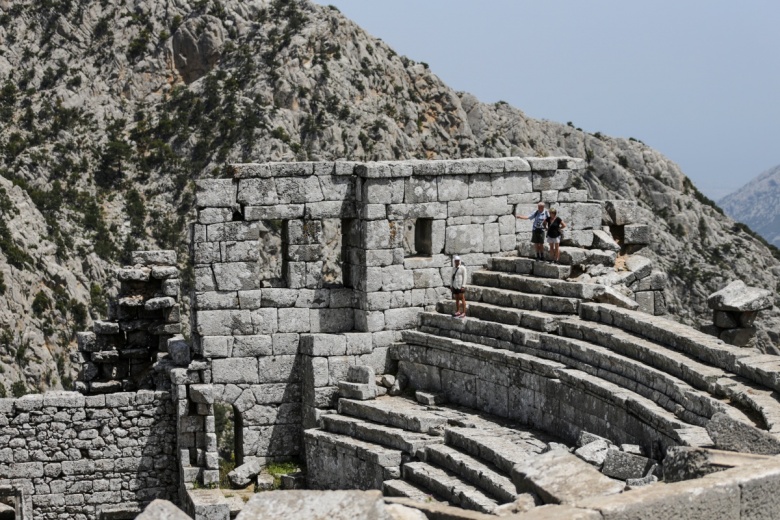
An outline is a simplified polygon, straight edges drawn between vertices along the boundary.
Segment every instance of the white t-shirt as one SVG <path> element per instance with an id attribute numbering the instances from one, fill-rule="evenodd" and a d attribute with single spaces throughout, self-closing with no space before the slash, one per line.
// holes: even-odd
<path id="1" fill-rule="evenodd" d="M 452 289 L 461 289 L 466 285 L 467 271 L 465 267 L 462 263 L 453 271 L 452 285 Z"/>

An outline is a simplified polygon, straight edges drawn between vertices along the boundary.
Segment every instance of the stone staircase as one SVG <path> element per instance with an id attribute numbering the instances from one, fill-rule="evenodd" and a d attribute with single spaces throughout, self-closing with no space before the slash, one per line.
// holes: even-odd
<path id="1" fill-rule="evenodd" d="M 305 431 L 307 458 L 318 481 L 308 483 L 315 488 L 381 488 L 386 495 L 439 502 L 489 514 L 518 498 L 517 476 L 512 480 L 512 468 L 533 465 L 550 447 L 551 435 L 572 446 L 584 431 L 604 437 L 616 444 L 640 445 L 644 454 L 660 462 L 670 446 L 710 447 L 714 444 L 706 428 L 715 414 L 725 414 L 730 420 L 776 435 L 780 433 L 780 358 L 736 347 L 681 324 L 635 310 L 637 306 L 599 285 L 571 280 L 588 262 L 606 265 L 614 262 L 614 253 L 570 248 L 561 254 L 562 266 L 519 257 L 492 258 L 485 269 L 474 272 L 467 291 L 468 317 L 454 318 L 454 301 L 441 301 L 434 312 L 421 312 L 417 329 L 402 331 L 403 342 L 390 349 L 408 393 L 436 392 L 449 404 L 428 407 L 407 399 L 387 396 L 371 401 L 340 400 L 338 414 L 324 415 L 322 429 Z M 588 483 L 575 482 L 571 484 L 587 495 Z M 540 491 L 535 503 L 545 502 Z"/>
<path id="2" fill-rule="evenodd" d="M 403 332 L 404 345 L 395 350 L 396 358 L 408 368 L 421 361 L 409 348 L 414 346 L 433 347 L 449 353 L 467 352 L 497 365 L 518 364 L 521 356 L 525 367 L 550 379 L 569 380 L 572 384 L 637 416 L 654 430 L 663 432 L 672 442 L 687 445 L 709 445 L 711 441 L 704 428 L 714 414 L 722 412 L 739 421 L 773 433 L 780 433 L 780 357 L 761 355 L 757 350 L 734 347 L 705 334 L 667 319 L 599 302 L 601 286 L 568 280 L 570 265 L 555 265 L 524 258 L 492 258 L 486 270 L 474 271 L 467 293 L 468 317 L 460 319 L 451 316 L 454 306 L 452 301 L 439 302 L 436 312 L 421 313 L 418 330 Z M 562 262 L 573 264 L 583 261 L 608 262 L 615 259 L 612 252 L 583 252 L 571 249 L 561 256 Z M 448 392 L 434 381 L 412 375 L 412 385 L 417 389 Z M 644 440 L 634 433 L 632 437 L 659 458 L 664 454 L 645 431 Z M 448 370 L 446 364 L 434 359 L 422 365 Z M 594 432 L 610 438 L 611 427 Z M 571 428 L 568 441 L 575 439 L 578 428 Z"/>
<path id="3" fill-rule="evenodd" d="M 339 400 L 339 413 L 324 416 L 322 429 L 305 431 L 309 472 L 318 481 L 308 483 L 313 487 L 352 487 L 382 489 L 386 495 L 412 498 L 421 501 L 435 501 L 490 514 L 499 506 L 516 500 L 517 492 L 510 476 L 512 466 L 546 450 L 551 437 L 499 418 L 455 406 L 441 407 L 421 405 L 407 398 L 385 396 L 372 401 Z M 322 470 L 343 480 L 330 482 L 322 478 Z M 329 458 L 324 451 L 343 448 L 344 452 Z M 322 466 L 312 471 L 311 463 Z M 360 464 L 370 460 L 372 464 Z"/>

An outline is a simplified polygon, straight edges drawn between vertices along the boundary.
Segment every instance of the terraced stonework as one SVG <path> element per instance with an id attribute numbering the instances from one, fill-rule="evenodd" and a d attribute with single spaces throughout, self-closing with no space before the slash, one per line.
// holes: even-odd
<path id="1" fill-rule="evenodd" d="M 585 518 L 589 519 L 774 518 L 780 501 L 780 359 L 750 347 L 756 315 L 769 297 L 765 291 L 729 290 L 713 298 L 716 338 L 666 317 L 665 274 L 640 253 L 651 238 L 632 201 L 590 201 L 578 178 L 585 161 L 564 157 L 432 161 L 238 164 L 228 168 L 229 178 L 198 181 L 197 220 L 191 227 L 191 324 L 181 324 L 178 268 L 173 251 L 135 252 L 133 264 L 117 271 L 123 288 L 107 319 L 79 337 L 81 372 L 76 391 L 0 400 L 0 435 L 8 445 L 0 450 L 0 501 L 19 518 L 130 518 L 157 498 L 171 500 L 196 519 L 248 518 L 271 507 L 252 492 L 272 486 L 274 479 L 262 472 L 271 462 L 305 462 L 306 472 L 281 478 L 287 488 L 382 490 L 392 512 L 411 507 L 430 518 Z M 559 265 L 532 259 L 529 223 L 515 217 L 529 214 L 540 200 L 556 208 L 568 224 Z M 456 253 L 467 267 L 468 317 L 454 317 L 449 287 Z M 376 492 L 362 495 L 365 507 L 379 509 Z M 172 510 L 157 502 L 144 515 Z M 223 465 L 230 456 L 236 468 L 228 475 Z M 282 496 L 292 508 L 296 493 Z"/>

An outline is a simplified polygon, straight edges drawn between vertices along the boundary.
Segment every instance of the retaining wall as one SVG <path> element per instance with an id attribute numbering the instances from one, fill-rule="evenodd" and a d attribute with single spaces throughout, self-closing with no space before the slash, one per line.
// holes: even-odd
<path id="1" fill-rule="evenodd" d="M 12 488 L 21 495 L 25 507 L 21 519 L 95 519 L 101 512 L 116 511 L 137 512 L 148 503 L 157 498 L 177 501 L 179 487 L 176 452 L 176 425 L 173 404 L 167 392 L 140 391 L 136 393 L 117 393 L 105 395 L 86 396 L 73 392 L 51 392 L 14 399 L 0 399 L 0 486 Z"/>

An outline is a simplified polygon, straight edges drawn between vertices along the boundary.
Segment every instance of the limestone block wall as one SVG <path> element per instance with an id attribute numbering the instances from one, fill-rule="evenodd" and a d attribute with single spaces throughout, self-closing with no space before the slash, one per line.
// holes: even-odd
<path id="1" fill-rule="evenodd" d="M 154 499 L 159 498 L 176 501 L 179 487 L 175 446 L 176 426 L 172 403 L 168 392 L 145 391 L 86 396 L 73 392 L 51 392 L 14 399 L 0 399 L 0 487 L 10 487 L 18 493 L 23 504 L 22 519 L 98 518 L 101 512 L 137 512 Z"/>
<path id="2" fill-rule="evenodd" d="M 573 223 L 571 234 L 581 246 L 593 243 L 593 230 L 601 227 L 601 204 L 588 202 L 586 191 L 571 188 L 575 177 L 585 162 L 570 158 L 503 158 L 448 161 L 409 161 L 358 164 L 345 162 L 242 164 L 232 166 L 232 178 L 199 180 L 197 194 L 198 221 L 192 225 L 192 258 L 194 263 L 193 322 L 194 353 L 208 363 L 202 378 L 228 398 L 258 411 L 236 409 L 242 420 L 244 457 L 275 458 L 300 454 L 300 426 L 315 424 L 318 409 L 333 406 L 338 382 L 351 365 L 371 365 L 378 375 L 395 369 L 387 349 L 400 338 L 400 331 L 416 326 L 418 312 L 449 296 L 452 256 L 458 254 L 471 270 L 482 267 L 491 256 L 515 252 L 518 242 L 530 239 L 530 223 L 516 220 L 515 214 L 530 212 L 539 200 L 554 202 Z M 342 277 L 336 284 L 323 275 L 327 264 L 333 262 L 334 250 Z M 340 245 L 327 244 L 325 229 L 335 221 L 340 225 Z M 274 256 L 267 243 L 272 230 L 280 230 L 282 244 Z M 246 420 L 249 413 L 262 415 L 254 425 Z M 269 265 L 280 266 L 272 278 L 267 273 Z"/>

